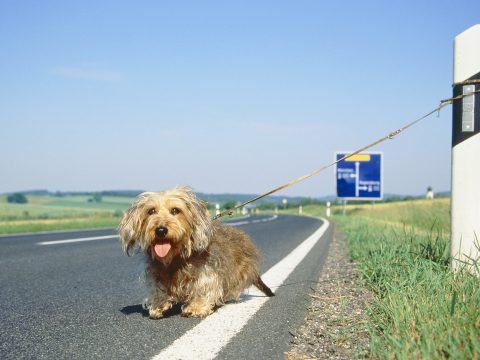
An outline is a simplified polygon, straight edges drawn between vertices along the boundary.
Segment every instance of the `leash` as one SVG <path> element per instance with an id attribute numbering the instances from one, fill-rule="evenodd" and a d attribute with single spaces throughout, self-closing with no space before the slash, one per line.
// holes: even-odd
<path id="1" fill-rule="evenodd" d="M 325 170 L 350 157 L 356 155 L 373 147 L 387 140 L 391 140 L 407 129 L 435 113 L 439 114 L 440 110 L 458 100 L 476 93 L 480 93 L 480 89 L 469 93 L 439 101 L 441 103 L 434 109 L 426 114 L 396 130 L 361 148 L 327 165 L 321 167 L 271 190 L 233 207 L 232 209 L 226 210 L 212 217 L 212 220 L 216 220 L 224 216 L 229 215 L 229 216 L 233 215 L 234 211 L 247 205 L 286 188 L 312 177 Z M 459 85 L 476 84 L 480 83 L 480 80 L 468 80 L 461 83 L 455 84 L 453 85 Z"/>

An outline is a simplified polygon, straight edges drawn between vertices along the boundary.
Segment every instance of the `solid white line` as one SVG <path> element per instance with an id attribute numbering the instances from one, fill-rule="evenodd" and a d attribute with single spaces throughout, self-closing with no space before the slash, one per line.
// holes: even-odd
<path id="1" fill-rule="evenodd" d="M 252 286 L 240 301 L 225 305 L 179 338 L 152 359 L 156 360 L 165 359 L 190 359 L 207 360 L 215 358 L 234 336 L 238 334 L 251 317 L 270 299 L 257 289 Z M 263 280 L 272 287 L 278 287 L 283 283 L 324 234 L 330 224 L 327 220 L 322 219 L 324 222 L 321 227 L 300 244 L 288 255 L 262 275 Z"/>
<path id="2" fill-rule="evenodd" d="M 105 236 L 89 237 L 73 239 L 68 239 L 52 241 L 40 242 L 36 244 L 38 245 L 50 245 L 65 244 L 83 242 L 89 241 L 104 240 L 109 239 L 118 238 L 118 235 L 109 235 Z"/>

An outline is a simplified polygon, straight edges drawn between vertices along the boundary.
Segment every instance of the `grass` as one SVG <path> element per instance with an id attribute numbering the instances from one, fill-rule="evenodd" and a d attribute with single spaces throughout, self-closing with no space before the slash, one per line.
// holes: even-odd
<path id="1" fill-rule="evenodd" d="M 13 222 L 0 222 L 0 234 L 8 234 L 31 233 L 48 231 L 70 230 L 100 228 L 110 228 L 117 227 L 120 221 L 120 217 L 97 217 L 94 216 L 83 218 L 61 219 L 39 220 L 33 220 Z"/>
<path id="2" fill-rule="evenodd" d="M 0 234 L 26 233 L 31 232 L 76 229 L 106 227 L 117 227 L 124 210 L 126 210 L 133 200 L 133 198 L 104 196 L 101 202 L 97 203 L 90 201 L 90 197 L 86 196 L 67 196 L 63 197 L 47 196 L 28 196 L 28 204 L 13 204 L 7 203 L 4 196 L 0 198 Z"/>
<path id="3" fill-rule="evenodd" d="M 339 208 L 335 208 L 333 219 L 346 234 L 352 259 L 357 262 L 365 284 L 371 289 L 374 299 L 370 309 L 371 352 L 374 358 L 389 359 L 480 359 L 480 279 L 465 271 L 453 274 L 450 267 L 449 246 L 450 217 L 449 212 L 449 199 L 437 199 L 433 201 L 422 200 L 377 204 L 373 209 L 371 205 L 348 205 L 346 217 Z M 304 207 L 304 213 L 325 216 L 325 207 Z"/>

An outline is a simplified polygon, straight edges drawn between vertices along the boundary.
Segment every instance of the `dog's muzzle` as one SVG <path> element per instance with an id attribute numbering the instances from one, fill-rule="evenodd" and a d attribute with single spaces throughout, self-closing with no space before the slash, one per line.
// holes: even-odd
<path id="1" fill-rule="evenodd" d="M 166 237 L 168 233 L 168 229 L 166 227 L 160 226 L 155 229 L 156 238 L 152 248 L 152 256 L 155 256 L 157 259 L 161 260 L 166 257 L 169 252 L 171 248 L 171 244 L 169 240 Z"/>
<path id="2" fill-rule="evenodd" d="M 156 236 L 158 236 L 160 238 L 164 238 L 168 233 L 168 229 L 162 226 L 160 226 L 156 228 L 155 231 Z"/>

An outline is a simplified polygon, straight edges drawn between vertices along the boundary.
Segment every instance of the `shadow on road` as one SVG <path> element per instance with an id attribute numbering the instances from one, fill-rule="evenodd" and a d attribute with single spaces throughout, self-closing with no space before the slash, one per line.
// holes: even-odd
<path id="1" fill-rule="evenodd" d="M 148 312 L 149 311 L 145 309 L 142 304 L 137 304 L 139 305 L 129 305 L 124 307 L 119 311 L 123 314 L 127 316 L 134 314 L 140 314 L 144 317 L 149 317 Z M 164 314 L 163 318 L 165 318 L 181 314 L 181 306 L 178 304 L 176 304 L 168 311 Z"/>

